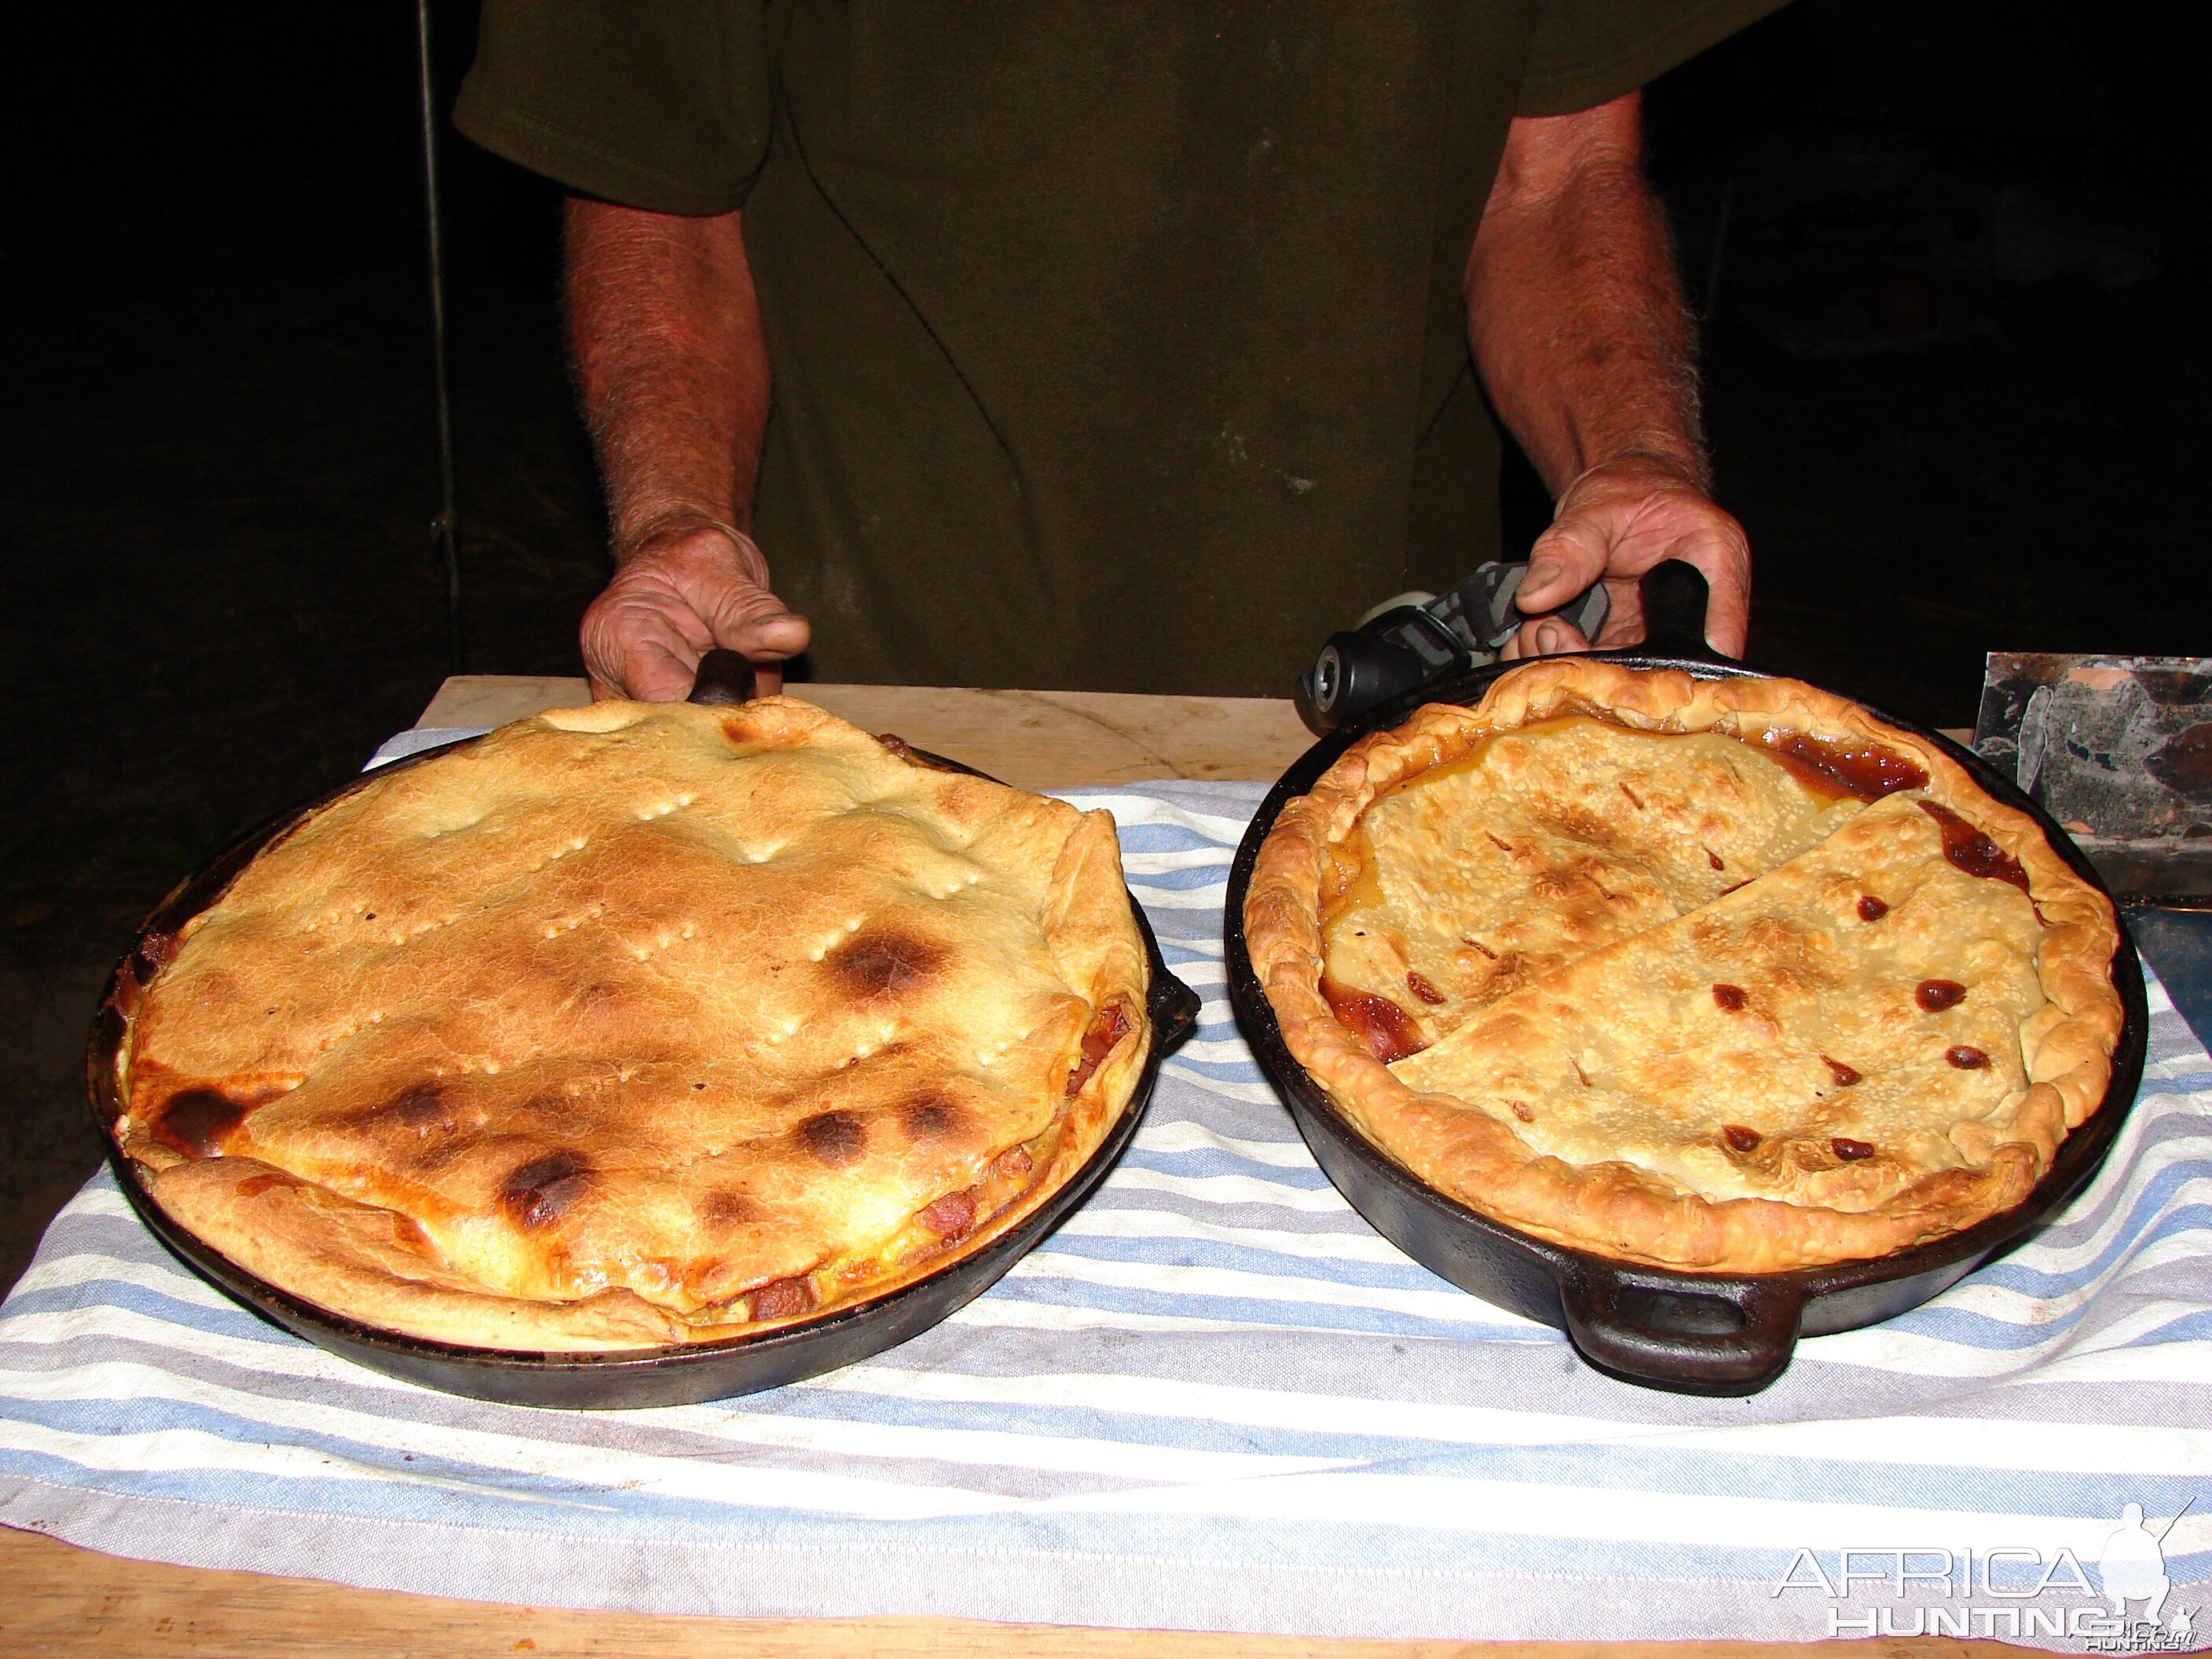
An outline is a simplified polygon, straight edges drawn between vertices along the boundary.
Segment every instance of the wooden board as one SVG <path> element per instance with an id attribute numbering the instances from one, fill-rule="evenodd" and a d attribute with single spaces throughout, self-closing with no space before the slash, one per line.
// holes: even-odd
<path id="1" fill-rule="evenodd" d="M 983 769 L 1020 787 L 1039 789 L 1171 778 L 1272 781 L 1315 740 L 1288 700 L 807 684 L 790 690 L 870 731 L 894 732 L 915 744 Z M 550 708 L 582 706 L 591 699 L 584 679 L 477 675 L 449 677 L 416 723 L 421 727 L 499 726 Z M 1972 734 L 1964 730 L 1943 734 L 1966 744 Z"/>
<path id="2" fill-rule="evenodd" d="M 580 678 L 483 675 L 458 675 L 447 678 L 416 724 L 417 727 L 497 726 L 550 708 L 584 706 L 592 701 L 587 681 Z"/>
<path id="3" fill-rule="evenodd" d="M 1177 778 L 1272 781 L 1315 740 L 1287 700 L 807 684 L 790 688 L 798 696 L 872 732 L 895 733 L 912 744 L 1032 790 Z M 416 724 L 420 726 L 497 726 L 550 708 L 580 706 L 590 700 L 582 679 L 459 675 L 447 679 Z"/>
<path id="4" fill-rule="evenodd" d="M 1813 1652 L 1813 1644 L 1520 1644 L 1334 1640 L 998 1625 L 934 1618 L 750 1620 L 570 1612 L 372 1591 L 315 1581 L 149 1564 L 76 1548 L 34 1534 L 0 1528 L 0 1656 L 228 1655 L 241 1659 L 406 1655 L 411 1659 L 495 1653 L 678 1659 L 749 1656 L 760 1659 L 938 1659 L 1016 1652 L 1066 1659 L 1498 1659 L 1518 1653 L 1544 1659 L 1738 1659 Z M 1313 741 L 1287 701 L 813 684 L 793 690 L 871 731 L 896 732 L 913 743 L 1033 789 L 1178 777 L 1271 781 Z M 588 702 L 582 679 L 463 675 L 447 680 L 417 725 L 427 726 L 495 726 L 547 708 Z M 2025 1650 L 1991 1642 L 1913 1638 L 1850 1643 L 1852 1659 L 2017 1659 Z"/>
<path id="5" fill-rule="evenodd" d="M 1774 1659 L 1810 1652 L 1809 1646 L 1742 1643 L 1530 1644 L 1336 1640 L 992 1624 L 936 1618 L 748 1620 L 580 1613 L 372 1591 L 305 1580 L 125 1561 L 0 1527 L 0 1652 L 15 1659 L 40 1656 L 222 1655 L 233 1659 L 391 1659 L 523 1653 L 545 1659 L 960 1659 L 1018 1654 L 1047 1659 Z M 1855 1659 L 2023 1659 L 2023 1650 L 1993 1642 L 1900 1640 L 1852 1644 Z"/>

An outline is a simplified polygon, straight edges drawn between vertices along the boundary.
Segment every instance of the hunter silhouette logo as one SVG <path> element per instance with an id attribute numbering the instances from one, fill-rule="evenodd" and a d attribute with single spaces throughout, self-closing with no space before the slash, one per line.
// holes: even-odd
<path id="1" fill-rule="evenodd" d="M 2193 1497 L 2155 1532 L 2145 1522 L 2139 1504 L 2124 1504 L 2120 1524 L 2107 1539 L 2098 1558 L 2099 1578 L 2105 1595 L 2124 1628 L 2118 1638 L 2089 1642 L 2089 1651 L 2143 1652 L 2188 1651 L 2194 1646 L 2194 1620 L 2189 1608 L 2179 1608 L 2163 1626 L 2158 1621 L 2172 1589 L 2164 1558 L 2163 1541 L 2194 1502 Z M 2128 1619 L 2128 1604 L 2138 1600 L 2146 1603 L 2139 1617 Z"/>
<path id="2" fill-rule="evenodd" d="M 2162 1549 L 2165 1536 L 2181 1516 L 2179 1511 L 2155 1535 L 2144 1525 L 2142 1506 L 2130 1502 L 2123 1507 L 2122 1525 L 2112 1533 L 2098 1557 L 2100 1582 L 2114 1613 L 2125 1617 L 2127 1602 L 2139 1599 L 2148 1601 L 2141 1617 L 2155 1623 L 2171 1589 Z"/>

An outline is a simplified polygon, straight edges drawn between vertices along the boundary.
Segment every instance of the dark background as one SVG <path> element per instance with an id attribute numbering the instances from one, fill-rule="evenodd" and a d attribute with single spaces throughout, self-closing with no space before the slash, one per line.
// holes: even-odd
<path id="1" fill-rule="evenodd" d="M 234 831 L 340 780 L 422 708 L 448 669 L 441 574 L 427 552 L 436 491 L 411 7 L 377 4 L 82 10 L 103 33 L 33 64 L 32 167 L 18 170 L 0 658 L 15 737 L 0 753 L 0 1285 L 19 1273 L 41 1227 L 97 1160 L 80 1096 L 82 1037 L 105 970 L 153 900 Z M 1759 562 L 1752 657 L 1941 725 L 1969 725 L 1987 649 L 2202 650 L 2207 163 L 2191 56 L 2160 35 L 2164 9 L 1904 0 L 1803 0 L 1652 88 L 1651 167 L 1676 216 L 1691 296 L 1706 302 L 1723 201 L 1728 208 L 1706 337 L 1709 414 L 1723 499 L 1747 523 Z M 605 575 L 596 486 L 563 380 L 554 307 L 554 192 L 448 135 L 446 173 L 469 666 L 477 672 L 574 673 L 574 622 Z M 439 3 L 441 107 L 471 51 L 473 7 Z M 1509 530 L 1525 544 L 1548 509 L 1525 467 L 1509 477 Z"/>

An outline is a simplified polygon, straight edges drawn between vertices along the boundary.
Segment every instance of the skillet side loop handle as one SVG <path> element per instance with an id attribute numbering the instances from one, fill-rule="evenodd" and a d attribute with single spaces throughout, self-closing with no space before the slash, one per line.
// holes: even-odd
<path id="1" fill-rule="evenodd" d="M 1156 984 L 1156 990 L 1165 989 L 1166 994 L 1154 997 L 1155 1042 L 1162 1055 L 1171 1053 L 1196 1031 L 1203 1004 L 1195 992 L 1170 974 L 1164 988 Z"/>
<path id="2" fill-rule="evenodd" d="M 1646 629 L 1643 651 L 1652 655 L 1723 659 L 1706 641 L 1704 630 L 1710 592 L 1705 574 L 1684 560 L 1668 558 L 1644 573 L 1638 585 Z"/>
<path id="3" fill-rule="evenodd" d="M 1711 1291 L 1685 1291 L 1640 1285 L 1630 1275 L 1599 1264 L 1577 1263 L 1562 1272 L 1559 1287 L 1568 1333 L 1577 1349 L 1596 1366 L 1638 1382 L 1678 1392 L 1736 1395 L 1757 1393 L 1774 1382 L 1790 1364 L 1799 1334 L 1805 1297 L 1802 1290 L 1753 1279 L 1716 1285 Z"/>
<path id="4" fill-rule="evenodd" d="M 754 696 L 755 672 L 753 664 L 739 653 L 718 647 L 707 652 L 700 660 L 688 701 L 695 704 L 711 705 L 737 704 L 750 701 Z"/>

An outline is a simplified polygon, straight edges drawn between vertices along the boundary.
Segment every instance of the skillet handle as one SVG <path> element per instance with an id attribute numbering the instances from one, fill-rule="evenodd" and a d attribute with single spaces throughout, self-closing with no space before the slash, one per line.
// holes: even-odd
<path id="1" fill-rule="evenodd" d="M 1711 1281 L 1694 1290 L 1645 1278 L 1632 1268 L 1577 1260 L 1562 1270 L 1559 1287 L 1568 1333 L 1577 1349 L 1596 1366 L 1636 1382 L 1681 1392 L 1735 1395 L 1752 1394 L 1769 1386 L 1788 1366 L 1798 1338 L 1806 1294 L 1802 1289 L 1754 1276 Z"/>
<path id="2" fill-rule="evenodd" d="M 1705 574 L 1683 560 L 1668 558 L 1644 573 L 1638 584 L 1646 632 L 1641 652 L 1650 655 L 1723 659 L 1705 641 L 1704 629 L 1710 590 Z"/>
<path id="3" fill-rule="evenodd" d="M 719 647 L 708 651 L 700 660 L 688 701 L 696 704 L 719 705 L 743 703 L 752 699 L 755 682 L 753 664 L 739 653 Z"/>

